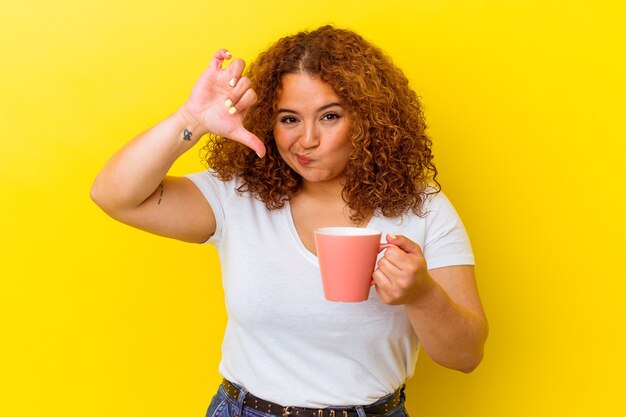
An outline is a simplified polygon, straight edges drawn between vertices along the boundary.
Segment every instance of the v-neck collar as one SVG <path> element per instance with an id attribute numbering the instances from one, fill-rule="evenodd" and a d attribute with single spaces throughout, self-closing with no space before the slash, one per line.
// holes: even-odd
<path id="1" fill-rule="evenodd" d="M 286 201 L 283 211 L 285 220 L 290 233 L 294 243 L 305 259 L 311 263 L 317 266 L 319 265 L 317 256 L 307 249 L 302 240 L 296 228 L 291 209 L 291 205 L 289 201 Z M 375 225 L 377 217 L 375 213 L 364 228 L 374 228 L 375 230 Z"/>

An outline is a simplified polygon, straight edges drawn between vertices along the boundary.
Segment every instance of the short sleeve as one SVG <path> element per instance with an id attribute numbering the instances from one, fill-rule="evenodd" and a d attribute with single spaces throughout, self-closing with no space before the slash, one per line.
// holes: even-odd
<path id="1" fill-rule="evenodd" d="M 441 191 L 430 199 L 427 207 L 425 244 L 423 250 L 426 261 L 429 269 L 457 265 L 474 265 L 475 261 L 470 241 L 461 219 L 448 198 Z"/>
<path id="2" fill-rule="evenodd" d="M 216 178 L 211 171 L 204 171 L 186 175 L 186 178 L 190 179 L 202 193 L 213 210 L 216 222 L 216 228 L 215 232 L 205 243 L 210 243 L 218 245 L 221 240 L 222 233 L 224 222 L 224 211 L 223 204 L 225 191 L 223 182 Z"/>

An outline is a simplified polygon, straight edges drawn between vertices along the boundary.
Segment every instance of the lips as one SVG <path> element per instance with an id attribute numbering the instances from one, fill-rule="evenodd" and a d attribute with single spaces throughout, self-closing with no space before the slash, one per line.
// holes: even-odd
<path id="1" fill-rule="evenodd" d="M 301 164 L 302 166 L 306 166 L 310 164 L 313 160 L 305 156 L 301 155 L 296 155 L 296 158 L 300 165 Z"/>

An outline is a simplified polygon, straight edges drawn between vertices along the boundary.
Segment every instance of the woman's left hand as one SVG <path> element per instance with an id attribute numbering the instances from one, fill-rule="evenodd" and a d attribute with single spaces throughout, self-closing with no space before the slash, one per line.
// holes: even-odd
<path id="1" fill-rule="evenodd" d="M 373 272 L 373 279 L 379 296 L 384 303 L 394 305 L 407 304 L 415 301 L 433 286 L 433 280 L 428 273 L 426 261 L 419 245 L 404 236 L 398 235 L 387 235 L 387 242 L 397 246 L 386 249 L 384 256 L 379 260 L 377 269 Z"/>

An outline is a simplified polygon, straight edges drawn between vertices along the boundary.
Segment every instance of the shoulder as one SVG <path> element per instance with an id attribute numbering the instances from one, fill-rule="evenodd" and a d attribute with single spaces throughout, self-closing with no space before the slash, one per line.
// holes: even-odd
<path id="1" fill-rule="evenodd" d="M 186 177 L 191 179 L 195 181 L 196 180 L 203 182 L 208 182 L 235 183 L 240 182 L 237 176 L 233 176 L 233 178 L 228 180 L 221 179 L 218 172 L 214 170 L 210 169 L 205 170 L 196 172 L 185 175 Z"/>
<path id="2" fill-rule="evenodd" d="M 212 170 L 205 170 L 199 172 L 188 174 L 185 177 L 192 181 L 204 194 L 210 193 L 222 196 L 228 196 L 236 193 L 237 189 L 241 186 L 242 182 L 240 178 L 236 176 L 230 179 L 226 180 L 221 179 L 216 171 Z"/>
<path id="3" fill-rule="evenodd" d="M 453 205 L 447 195 L 442 191 L 437 191 L 433 189 L 432 191 L 433 193 L 427 196 L 424 202 L 424 211 L 428 217 L 429 212 L 437 212 L 441 210 L 449 209 L 453 209 Z"/>

